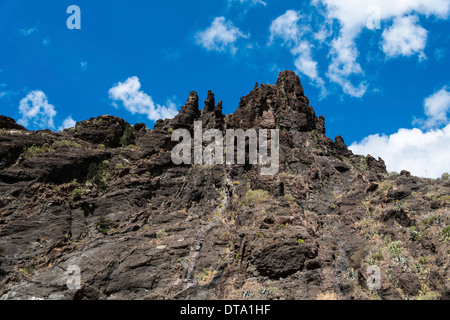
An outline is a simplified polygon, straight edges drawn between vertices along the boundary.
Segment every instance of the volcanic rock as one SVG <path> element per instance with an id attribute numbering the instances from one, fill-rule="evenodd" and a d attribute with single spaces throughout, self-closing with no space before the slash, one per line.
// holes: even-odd
<path id="1" fill-rule="evenodd" d="M 316 117 L 297 75 L 291 71 L 283 71 L 275 84 L 259 84 L 241 100 L 235 112 L 224 117 L 221 100 L 216 106 L 214 94 L 209 90 L 203 110 L 199 110 L 199 99 L 196 92 L 192 92 L 174 119 L 158 120 L 150 131 L 144 124 L 131 125 L 116 116 L 102 116 L 77 123 L 75 127 L 58 133 L 46 130 L 28 131 L 10 118 L 0 116 L 0 299 L 75 299 L 79 300 L 150 299 L 319 299 L 330 297 L 341 299 L 449 299 L 449 241 L 448 237 L 450 185 L 441 179 L 436 180 L 414 177 L 407 173 L 388 173 L 383 159 L 353 154 L 339 135 L 334 141 L 325 135 L 325 116 Z M 279 172 L 272 176 L 262 176 L 257 164 L 175 165 L 170 156 L 176 142 L 171 141 L 172 131 L 183 128 L 192 133 L 195 121 L 202 121 L 204 129 L 218 129 L 225 135 L 227 129 L 279 129 L 280 147 Z M 382 289 L 369 291 L 367 284 L 371 264 L 380 267 Z M 75 266 L 81 271 L 81 288 L 71 289 L 67 286 L 68 270 Z"/>

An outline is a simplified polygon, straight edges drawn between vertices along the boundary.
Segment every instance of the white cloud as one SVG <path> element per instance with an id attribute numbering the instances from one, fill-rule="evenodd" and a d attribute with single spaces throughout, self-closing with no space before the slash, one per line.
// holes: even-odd
<path id="1" fill-rule="evenodd" d="M 383 39 L 382 44 L 382 48 L 386 55 L 390 58 L 401 56 L 411 56 L 418 53 L 420 61 L 426 57 L 424 50 L 426 45 L 428 32 L 424 28 L 419 25 L 419 20 L 417 16 L 406 16 L 404 17 L 395 18 L 392 26 L 388 29 L 384 30 L 382 35 Z"/>
<path id="2" fill-rule="evenodd" d="M 7 89 L 7 84 L 5 83 L 0 83 L 0 98 L 4 98 L 8 99 L 21 93 L 19 92 L 21 91 L 12 91 Z M 0 72 L 2 71 L 0 68 Z"/>
<path id="3" fill-rule="evenodd" d="M 228 0 L 228 2 L 231 6 L 234 3 L 238 2 L 239 3 L 242 5 L 243 4 L 251 5 L 253 6 L 259 4 L 260 4 L 264 6 L 268 5 L 265 2 L 261 0 Z"/>
<path id="4" fill-rule="evenodd" d="M 325 83 L 323 79 L 319 76 L 318 67 L 318 63 L 313 59 L 311 49 L 312 45 L 306 41 L 301 41 L 296 47 L 291 50 L 291 52 L 296 58 L 294 63 L 298 71 L 303 74 L 310 78 L 315 86 L 321 89 L 320 97 L 324 98 L 328 93 L 325 87 Z"/>
<path id="5" fill-rule="evenodd" d="M 450 125 L 448 122 L 447 114 L 450 109 L 450 93 L 447 87 L 443 87 L 442 89 L 424 100 L 424 109 L 428 119 L 422 122 L 425 128 L 434 128 L 439 125 L 443 125 L 448 124 L 444 128 L 424 131 L 417 128 L 411 129 L 399 129 L 398 132 L 388 136 L 383 134 L 379 134 L 368 136 L 360 142 L 353 143 L 349 148 L 356 154 L 370 154 L 376 157 L 380 157 L 385 161 L 389 171 L 400 171 L 405 169 L 418 176 L 433 178 L 439 178 L 443 172 L 450 172 Z"/>
<path id="6" fill-rule="evenodd" d="M 149 120 L 154 121 L 161 119 L 172 118 L 177 114 L 177 109 L 174 103 L 169 100 L 167 106 L 163 106 L 155 104 L 152 98 L 141 90 L 141 84 L 138 77 L 134 76 L 129 78 L 124 82 L 120 82 L 109 90 L 109 98 L 115 101 L 121 101 L 126 109 L 133 114 L 141 114 L 146 115 Z"/>
<path id="7" fill-rule="evenodd" d="M 0 90 L 0 98 L 6 97 L 10 97 L 13 93 L 13 92 L 7 90 L 1 89 Z"/>
<path id="8" fill-rule="evenodd" d="M 342 34 L 352 34 L 355 38 L 363 27 L 367 27 L 367 22 L 371 15 L 368 11 L 369 8 L 379 8 L 380 19 L 385 20 L 403 16 L 414 12 L 428 16 L 435 16 L 444 19 L 448 16 L 450 9 L 450 2 L 446 0 L 359 0 L 312 0 L 312 4 L 322 5 L 326 8 L 326 13 L 329 19 L 336 19 L 340 24 Z"/>
<path id="9" fill-rule="evenodd" d="M 85 61 L 81 61 L 80 64 L 82 71 L 86 71 L 87 69 L 88 63 Z"/>
<path id="10" fill-rule="evenodd" d="M 5 88 L 8 86 L 4 83 L 0 83 L 0 98 L 7 95 L 8 92 L 3 90 L 5 89 L 3 88 Z"/>
<path id="11" fill-rule="evenodd" d="M 312 79 L 319 79 L 317 68 L 317 62 L 312 59 L 311 54 L 311 46 L 308 42 L 304 41 L 290 51 L 295 55 L 299 54 L 298 58 L 295 61 L 296 68 L 301 72 L 306 75 Z"/>
<path id="12" fill-rule="evenodd" d="M 395 171 L 408 170 L 414 175 L 431 178 L 438 178 L 445 172 L 450 172 L 450 124 L 445 127 L 446 128 L 425 132 L 419 129 L 401 129 L 396 133 L 389 136 L 385 135 L 372 135 L 366 138 L 361 143 L 354 143 L 348 148 L 357 154 L 370 154 L 375 157 L 381 157 L 386 163 L 388 171 Z"/>
<path id="13" fill-rule="evenodd" d="M 324 21 L 324 22 L 320 24 L 319 29 L 314 31 L 313 38 L 316 40 L 320 43 L 323 44 L 328 38 L 332 36 L 333 32 L 330 25 L 329 21 Z"/>
<path id="14" fill-rule="evenodd" d="M 424 100 L 425 113 L 429 119 L 425 122 L 425 127 L 435 127 L 444 124 L 448 123 L 448 119 L 447 115 L 450 110 L 450 95 L 449 88 L 445 86 L 443 88 L 434 94 Z"/>
<path id="15" fill-rule="evenodd" d="M 273 20 L 270 27 L 270 32 L 269 45 L 273 43 L 275 39 L 279 38 L 283 41 L 283 45 L 291 47 L 291 52 L 295 59 L 294 63 L 298 71 L 310 78 L 315 86 L 321 88 L 321 96 L 324 97 L 327 93 L 324 80 L 320 77 L 318 69 L 318 62 L 313 59 L 312 48 L 314 47 L 310 41 L 306 40 L 306 34 L 312 31 L 308 25 L 299 26 L 299 21 L 307 20 L 296 11 L 289 10 L 282 15 Z M 360 97 L 365 94 L 367 87 L 366 83 L 362 82 L 358 87 L 354 87 L 347 78 L 354 73 L 361 74 L 363 73 L 359 64 L 355 62 L 358 55 L 357 49 L 347 45 L 343 38 L 340 37 L 332 41 L 331 45 L 330 56 L 333 56 L 327 75 L 330 80 L 339 84 L 343 87 L 344 92 L 355 97 Z M 314 38 L 320 42 L 322 42 L 330 35 L 330 31 L 326 27 L 326 22 L 319 28 L 320 35 L 314 34 Z"/>
<path id="16" fill-rule="evenodd" d="M 443 48 L 436 48 L 434 51 L 434 55 L 436 60 L 439 61 L 445 57 L 446 55 L 447 49 Z"/>
<path id="17" fill-rule="evenodd" d="M 202 46 L 209 51 L 214 51 L 223 52 L 228 51 L 233 54 L 235 54 L 238 48 L 234 45 L 239 38 L 247 38 L 250 36 L 241 32 L 239 28 L 235 27 L 231 21 L 227 21 L 224 17 L 216 17 L 210 26 L 206 30 L 200 31 L 196 34 L 196 43 Z"/>
<path id="18" fill-rule="evenodd" d="M 29 36 L 38 30 L 39 29 L 32 27 L 34 28 L 31 28 L 19 29 L 19 33 L 24 36 Z"/>
<path id="19" fill-rule="evenodd" d="M 383 21 L 399 18 L 412 13 L 417 14 L 421 14 L 427 16 L 434 16 L 441 19 L 447 19 L 450 9 L 450 0 L 444 0 L 332 0 L 312 0 L 312 3 L 318 7 L 325 17 L 328 23 L 338 22 L 339 34 L 335 36 L 331 44 L 330 56 L 331 60 L 327 74 L 329 80 L 342 86 L 344 92 L 352 96 L 361 97 L 366 93 L 367 85 L 364 80 L 359 80 L 355 86 L 350 78 L 357 76 L 362 77 L 364 74 L 357 60 L 359 53 L 355 41 L 362 30 L 367 27 L 369 21 L 374 18 Z M 374 12 L 368 11 L 371 8 L 376 8 L 380 16 L 373 17 Z M 414 31 L 419 31 L 423 34 L 420 26 L 415 25 Z M 419 41 L 419 45 L 413 46 L 411 50 L 422 46 Z M 403 39 L 416 39 L 411 35 L 407 38 L 403 37 Z M 395 36 L 394 29 L 390 33 Z M 385 49 L 390 50 L 389 46 Z M 396 45 L 392 41 L 391 44 Z"/>
<path id="20" fill-rule="evenodd" d="M 50 38 L 49 36 L 48 36 L 44 38 L 42 42 L 43 46 L 47 47 L 51 43 Z"/>
<path id="21" fill-rule="evenodd" d="M 315 86 L 321 88 L 321 97 L 327 96 L 327 92 L 325 88 L 323 79 L 319 76 L 318 67 L 318 62 L 313 59 L 311 48 L 313 47 L 311 43 L 301 38 L 304 33 L 304 28 L 300 28 L 298 23 L 301 17 L 298 11 L 289 10 L 282 15 L 273 20 L 270 27 L 270 33 L 269 46 L 277 39 L 281 39 L 284 45 L 291 48 L 291 53 L 295 59 L 294 63 L 296 67 L 297 71 L 309 77 Z"/>
<path id="22" fill-rule="evenodd" d="M 298 23 L 300 16 L 299 12 L 293 10 L 289 10 L 282 15 L 273 20 L 270 27 L 270 37 L 269 44 L 272 44 L 275 38 L 281 38 L 284 42 L 284 44 L 296 45 L 298 42 L 301 34 Z"/>
<path id="23" fill-rule="evenodd" d="M 67 129 L 75 127 L 77 121 L 73 120 L 72 116 L 70 116 L 64 120 L 62 124 L 63 125 L 58 128 L 58 131 L 64 131 L 62 130 Z"/>
<path id="24" fill-rule="evenodd" d="M 332 41 L 330 55 L 332 57 L 331 62 L 328 68 L 327 76 L 331 81 L 340 85 L 345 93 L 353 97 L 361 98 L 366 93 L 368 85 L 365 81 L 362 81 L 355 87 L 349 79 L 350 76 L 355 75 L 363 75 L 363 71 L 359 63 L 356 62 L 358 55 L 357 47 L 352 45 L 350 41 L 344 37 L 340 36 Z"/>
<path id="25" fill-rule="evenodd" d="M 40 129 L 54 129 L 54 123 L 53 119 L 57 113 L 54 106 L 49 103 L 47 98 L 44 92 L 38 90 L 36 91 L 32 91 L 27 94 L 27 96 L 20 101 L 19 112 L 22 116 L 22 118 L 18 120 L 18 123 L 26 127 L 30 125 Z"/>

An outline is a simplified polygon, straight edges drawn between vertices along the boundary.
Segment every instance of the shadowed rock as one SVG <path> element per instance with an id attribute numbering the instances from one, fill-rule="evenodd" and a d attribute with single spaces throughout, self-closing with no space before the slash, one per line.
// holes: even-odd
<path id="1" fill-rule="evenodd" d="M 18 130 L 27 130 L 22 126 L 17 124 L 15 120 L 9 117 L 4 116 L 0 115 L 0 129 L 4 129 L 9 130 L 13 129 Z"/>

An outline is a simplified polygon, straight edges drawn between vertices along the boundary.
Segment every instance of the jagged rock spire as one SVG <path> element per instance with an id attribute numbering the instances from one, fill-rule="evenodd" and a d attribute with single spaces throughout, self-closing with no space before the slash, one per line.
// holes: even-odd
<path id="1" fill-rule="evenodd" d="M 276 85 L 265 85 L 255 86 L 254 90 L 241 99 L 239 106 L 235 113 L 230 116 L 228 125 L 233 128 L 241 128 L 245 129 L 254 128 L 267 128 L 294 129 L 305 132 L 314 130 L 319 122 L 315 115 L 313 108 L 309 106 L 309 99 L 304 95 L 304 91 L 299 78 L 293 71 L 282 71 L 279 75 Z"/>
<path id="2" fill-rule="evenodd" d="M 207 98 L 205 101 L 204 113 L 205 112 L 209 112 L 214 111 L 215 107 L 215 101 L 214 94 L 210 89 L 208 92 Z"/>
<path id="3" fill-rule="evenodd" d="M 171 126 L 173 129 L 184 128 L 190 128 L 194 122 L 200 116 L 199 103 L 199 99 L 196 91 L 191 91 L 186 103 L 181 109 L 179 113 L 171 122 Z"/>
<path id="4" fill-rule="evenodd" d="M 195 108 L 193 109 L 198 109 L 198 105 L 199 99 L 196 91 L 191 91 L 186 103 L 185 106 L 192 106 Z"/>
<path id="5" fill-rule="evenodd" d="M 301 84 L 299 76 L 295 74 L 295 72 L 287 70 L 288 71 L 283 71 L 279 73 L 278 79 L 276 83 L 276 86 L 285 90 L 286 93 L 290 94 L 294 94 L 298 96 L 304 95 L 304 90 Z"/>
<path id="6" fill-rule="evenodd" d="M 224 117 L 222 113 L 222 101 L 219 102 L 217 106 L 215 106 L 215 100 L 214 93 L 209 89 L 207 97 L 205 101 L 205 107 L 204 107 L 201 119 L 204 127 L 208 129 L 213 128 L 222 130 L 224 123 Z"/>

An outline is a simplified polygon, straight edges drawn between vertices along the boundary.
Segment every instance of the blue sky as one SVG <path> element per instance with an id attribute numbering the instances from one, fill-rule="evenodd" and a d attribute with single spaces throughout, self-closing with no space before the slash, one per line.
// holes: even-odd
<path id="1" fill-rule="evenodd" d="M 448 117 L 450 106 L 450 43 L 449 0 L 313 0 L 309 1 L 267 0 L 153 1 L 107 1 L 0 0 L 0 114 L 11 116 L 30 129 L 48 128 L 57 130 L 98 115 L 111 114 L 121 117 L 131 123 L 144 122 L 152 128 L 155 118 L 172 116 L 185 101 L 190 91 L 195 89 L 203 101 L 209 89 L 214 92 L 217 100 L 224 100 L 224 113 L 234 112 L 241 97 L 249 93 L 256 83 L 275 83 L 279 71 L 289 69 L 299 73 L 306 93 L 317 114 L 326 116 L 327 136 L 342 135 L 354 152 L 383 157 L 391 171 L 405 169 L 423 177 L 437 177 L 450 169 L 450 128 Z M 70 5 L 77 5 L 81 10 L 81 30 L 68 30 L 66 23 L 70 15 L 65 12 Z"/>

